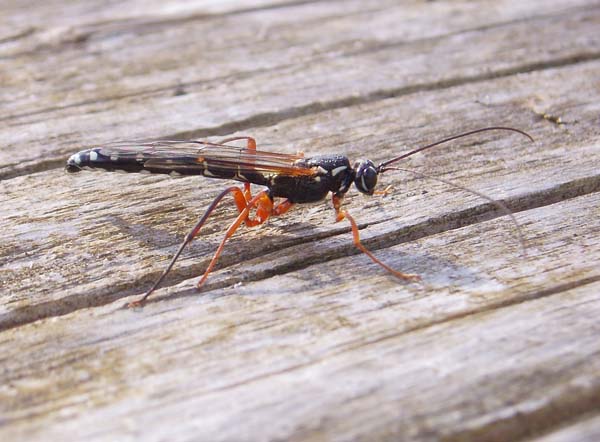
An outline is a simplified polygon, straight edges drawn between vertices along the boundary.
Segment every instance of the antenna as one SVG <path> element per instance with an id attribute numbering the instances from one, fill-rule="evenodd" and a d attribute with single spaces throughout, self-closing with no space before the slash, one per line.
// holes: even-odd
<path id="1" fill-rule="evenodd" d="M 524 256 L 527 256 L 526 247 L 524 237 L 522 230 L 513 213 L 505 204 L 492 198 L 485 194 L 480 192 L 448 180 L 427 174 L 410 169 L 395 167 L 391 167 L 386 170 L 394 170 L 412 173 L 420 177 L 441 182 L 456 188 L 466 191 L 482 198 L 490 202 L 506 215 L 509 216 L 512 222 L 515 226 L 517 230 L 517 238 L 520 244 Z"/>
<path id="2" fill-rule="evenodd" d="M 381 173 L 391 169 L 387 166 L 417 153 L 450 141 L 487 131 L 498 130 L 510 131 L 518 133 L 526 137 L 533 142 L 534 140 L 530 135 L 523 131 L 515 128 L 498 126 L 492 126 L 478 129 L 466 132 L 446 138 L 428 145 L 415 149 L 390 160 L 381 163 L 377 168 L 377 172 Z"/>

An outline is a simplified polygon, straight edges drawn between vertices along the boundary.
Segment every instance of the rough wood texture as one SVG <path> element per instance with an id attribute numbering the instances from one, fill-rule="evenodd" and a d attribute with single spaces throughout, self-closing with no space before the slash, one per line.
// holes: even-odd
<path id="1" fill-rule="evenodd" d="M 600 3 L 588 1 L 483 1 L 252 1 L 242 2 L 46 2 L 42 5 L 3 1 L 0 7 L 0 207 L 0 440 L 56 440 L 68 434 L 73 440 L 295 440 L 596 441 L 600 432 L 600 172 Z M 527 255 L 522 257 L 514 226 L 485 200 L 435 181 L 420 180 L 410 174 L 390 173 L 381 177 L 381 186 L 394 185 L 393 195 L 369 198 L 350 192 L 345 205 L 359 221 L 365 244 L 392 267 L 422 275 L 423 283 L 401 284 L 354 249 L 347 224 L 334 224 L 330 202 L 299 208 L 267 225 L 236 234 L 202 294 L 193 289 L 234 211 L 221 208 L 152 301 L 141 310 L 122 309 L 157 277 L 191 225 L 226 182 L 215 180 L 92 173 L 69 176 L 61 170 L 67 155 L 83 146 L 121 138 L 255 136 L 263 149 L 311 154 L 334 152 L 381 161 L 407 149 L 462 131 L 498 123 L 525 129 L 537 139 L 533 144 L 515 134 L 491 133 L 416 155 L 402 165 L 468 186 L 500 199 L 515 213 L 527 241 Z"/>

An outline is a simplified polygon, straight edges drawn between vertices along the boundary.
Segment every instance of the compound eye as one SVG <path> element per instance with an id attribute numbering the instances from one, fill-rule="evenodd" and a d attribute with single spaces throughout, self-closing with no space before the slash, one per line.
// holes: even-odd
<path id="1" fill-rule="evenodd" d="M 377 170 L 374 164 L 369 160 L 361 160 L 358 164 L 355 181 L 355 185 L 360 192 L 371 195 L 373 194 L 376 184 L 377 184 L 378 174 Z"/>

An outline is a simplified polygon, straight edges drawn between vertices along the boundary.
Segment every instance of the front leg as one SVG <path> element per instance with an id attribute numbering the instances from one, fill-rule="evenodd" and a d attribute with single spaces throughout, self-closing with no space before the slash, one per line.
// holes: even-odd
<path id="1" fill-rule="evenodd" d="M 398 278 L 409 281 L 418 281 L 421 279 L 419 275 L 404 273 L 393 269 L 379 260 L 361 243 L 359 233 L 358 227 L 353 217 L 346 211 L 341 209 L 341 205 L 344 197 L 340 195 L 333 194 L 332 199 L 333 204 L 336 214 L 336 222 L 346 219 L 350 222 L 353 236 L 353 241 L 355 245 L 360 251 L 364 253 L 374 262 Z"/>
<path id="2" fill-rule="evenodd" d="M 335 222 L 338 222 L 344 219 L 344 216 L 342 210 L 341 212 L 341 207 L 343 200 L 343 195 L 334 193 L 333 195 L 332 193 L 332 201 L 333 207 L 335 211 L 336 216 L 335 217 Z"/>

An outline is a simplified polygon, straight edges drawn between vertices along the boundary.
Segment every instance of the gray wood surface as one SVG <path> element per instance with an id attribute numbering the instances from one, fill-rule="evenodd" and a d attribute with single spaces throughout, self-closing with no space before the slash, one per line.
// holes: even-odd
<path id="1" fill-rule="evenodd" d="M 596 441 L 600 430 L 600 246 L 600 3 L 591 1 L 435 1 L 258 1 L 152 2 L 0 2 L 0 440 L 299 440 Z M 401 166 L 467 186 L 504 202 L 514 213 L 525 236 L 526 256 L 521 251 L 515 226 L 486 200 L 439 182 L 394 171 L 380 177 L 380 188 L 393 184 L 393 193 L 372 198 L 350 191 L 344 205 L 359 222 L 364 243 L 393 268 L 422 275 L 421 283 L 401 283 L 354 249 L 347 223 L 334 223 L 330 201 L 299 207 L 255 230 L 243 228 L 233 237 L 202 293 L 194 288 L 235 210 L 220 208 L 150 303 L 140 310 L 123 309 L 155 280 L 201 212 L 228 182 L 217 180 L 97 173 L 66 174 L 61 170 L 68 155 L 87 146 L 117 139 L 219 137 L 245 134 L 255 136 L 261 149 L 310 155 L 333 152 L 380 162 L 406 150 L 459 132 L 490 125 L 512 126 L 527 130 L 536 142 L 508 133 L 486 133 L 413 156 Z"/>

